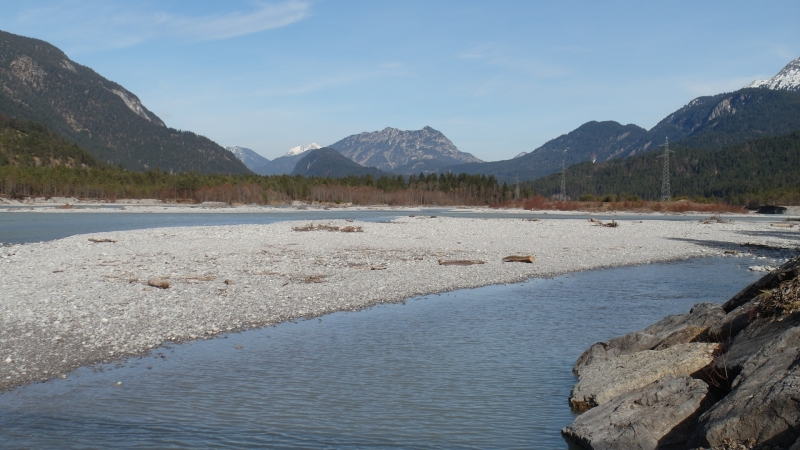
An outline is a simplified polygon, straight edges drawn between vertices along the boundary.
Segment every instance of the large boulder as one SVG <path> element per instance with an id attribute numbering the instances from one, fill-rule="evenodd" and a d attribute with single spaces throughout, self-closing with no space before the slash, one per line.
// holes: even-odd
<path id="1" fill-rule="evenodd" d="M 646 350 L 628 355 L 623 355 L 604 361 L 595 362 L 582 370 L 579 381 L 572 389 L 569 400 L 575 410 L 585 410 L 606 403 L 617 396 L 645 386 L 665 377 L 688 376 L 699 373 L 714 361 L 714 354 L 721 348 L 717 343 L 684 343 L 662 350 Z"/>
<path id="2" fill-rule="evenodd" d="M 644 329 L 615 338 L 609 341 L 594 344 L 579 357 L 573 368 L 573 373 L 581 378 L 585 368 L 597 363 L 610 360 L 619 356 L 632 354 L 641 351 L 655 349 L 662 350 L 678 344 L 691 342 L 706 331 L 711 326 L 721 320 L 725 315 L 725 311 L 718 305 L 710 303 L 701 303 L 694 306 L 689 313 L 669 316 Z"/>
<path id="3" fill-rule="evenodd" d="M 800 438 L 800 327 L 796 323 L 796 318 L 788 317 L 796 326 L 784 327 L 782 332 L 765 343 L 759 343 L 750 356 L 742 365 L 741 373 L 734 380 L 731 392 L 700 417 L 696 434 L 691 442 L 695 445 L 718 446 L 729 440 L 742 442 L 749 441 L 759 445 L 789 447 Z M 771 336 L 775 327 L 765 327 Z"/>
<path id="4" fill-rule="evenodd" d="M 665 378 L 646 386 L 619 396 L 609 402 L 583 413 L 573 423 L 562 430 L 562 434 L 574 443 L 587 449 L 603 450 L 636 448 L 644 450 L 653 449 L 685 448 L 694 430 L 698 416 L 710 407 L 708 387 L 703 381 L 686 376 Z"/>

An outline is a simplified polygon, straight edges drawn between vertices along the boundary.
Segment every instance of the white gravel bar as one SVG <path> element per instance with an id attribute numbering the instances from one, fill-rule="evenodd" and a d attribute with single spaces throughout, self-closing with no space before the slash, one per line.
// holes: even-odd
<path id="1" fill-rule="evenodd" d="M 282 222 L 265 225 L 167 228 L 80 235 L 49 242 L 0 247 L 0 392 L 31 382 L 63 377 L 77 367 L 139 355 L 167 343 L 209 338 L 219 334 L 346 310 L 352 311 L 387 302 L 399 302 L 413 296 L 608 267 L 642 264 L 702 256 L 720 256 L 727 250 L 749 251 L 743 242 L 789 249 L 778 256 L 793 256 L 800 236 L 796 228 L 777 230 L 767 223 L 745 222 L 702 224 L 697 221 L 620 221 L 617 228 L 604 227 L 582 220 L 463 219 L 459 218 L 404 217 L 389 223 L 324 221 L 317 224 L 362 227 L 364 232 L 294 231 L 310 222 Z M 504 263 L 501 258 L 510 255 L 534 255 L 535 263 Z M 437 260 L 483 260 L 485 265 L 440 265 Z M 153 277 L 169 282 L 169 289 L 160 289 L 147 285 Z M 106 239 L 116 242 L 93 242 Z"/>

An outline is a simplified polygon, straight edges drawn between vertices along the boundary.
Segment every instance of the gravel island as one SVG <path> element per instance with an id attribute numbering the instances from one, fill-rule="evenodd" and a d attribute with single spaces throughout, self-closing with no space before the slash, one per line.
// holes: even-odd
<path id="1" fill-rule="evenodd" d="M 220 334 L 341 311 L 355 311 L 381 303 L 400 302 L 412 296 L 553 276 L 571 272 L 705 256 L 740 255 L 767 249 L 774 258 L 794 256 L 799 234 L 795 227 L 776 233 L 769 223 L 748 222 L 702 223 L 695 221 L 620 221 L 615 228 L 581 220 L 467 219 L 417 216 L 381 223 L 337 220 L 317 222 L 280 222 L 267 225 L 167 228 L 81 235 L 48 242 L 0 247 L 0 392 L 32 382 L 67 376 L 74 368 L 143 354 L 166 343 L 209 338 Z M 509 255 L 534 256 L 534 263 L 502 261 Z"/>

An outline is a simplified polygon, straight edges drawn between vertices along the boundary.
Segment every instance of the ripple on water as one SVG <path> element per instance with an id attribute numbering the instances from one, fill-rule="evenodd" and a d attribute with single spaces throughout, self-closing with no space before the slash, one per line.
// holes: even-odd
<path id="1" fill-rule="evenodd" d="M 722 302 L 759 276 L 745 269 L 749 259 L 717 258 L 588 272 L 512 285 L 487 287 L 413 299 L 405 305 L 386 305 L 355 313 L 338 313 L 312 320 L 230 335 L 224 338 L 156 350 L 153 356 L 133 360 L 123 367 L 105 366 L 101 373 L 82 368 L 67 379 L 33 385 L 0 395 L 0 442 L 18 447 L 68 447 L 192 448 L 205 447 L 250 448 L 333 448 L 368 447 L 459 448 L 567 448 L 559 430 L 573 420 L 566 399 L 574 381 L 570 370 L 575 359 L 588 345 L 648 325 L 668 314 L 683 313 L 700 301 Z"/>

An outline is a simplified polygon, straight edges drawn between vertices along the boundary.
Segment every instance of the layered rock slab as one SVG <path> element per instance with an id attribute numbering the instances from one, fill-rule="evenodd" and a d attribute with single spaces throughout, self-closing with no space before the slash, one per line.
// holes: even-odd
<path id="1" fill-rule="evenodd" d="M 685 448 L 686 444 L 693 432 L 699 415 L 711 406 L 708 387 L 705 382 L 686 376 L 664 378 L 654 383 L 619 396 L 604 404 L 588 411 L 579 416 L 573 423 L 562 430 L 562 435 L 569 440 L 587 449 L 604 450 L 633 448 L 642 449 L 656 449 Z"/>
<path id="2" fill-rule="evenodd" d="M 697 373 L 713 364 L 715 353 L 721 348 L 717 343 L 684 343 L 662 350 L 647 350 L 628 355 L 624 355 L 605 361 L 596 362 L 582 369 L 579 381 L 572 389 L 569 400 L 575 410 L 584 410 L 601 405 L 620 395 L 643 387 L 665 377 L 689 376 Z"/>
<path id="3" fill-rule="evenodd" d="M 615 338 L 609 341 L 594 344 L 579 357 L 573 368 L 573 373 L 580 377 L 585 369 L 593 364 L 611 360 L 622 355 L 629 355 L 640 351 L 656 349 L 662 350 L 678 344 L 687 343 L 692 341 L 725 316 L 725 312 L 719 305 L 708 303 L 701 303 L 694 306 L 688 314 L 671 315 L 644 329 Z"/>

